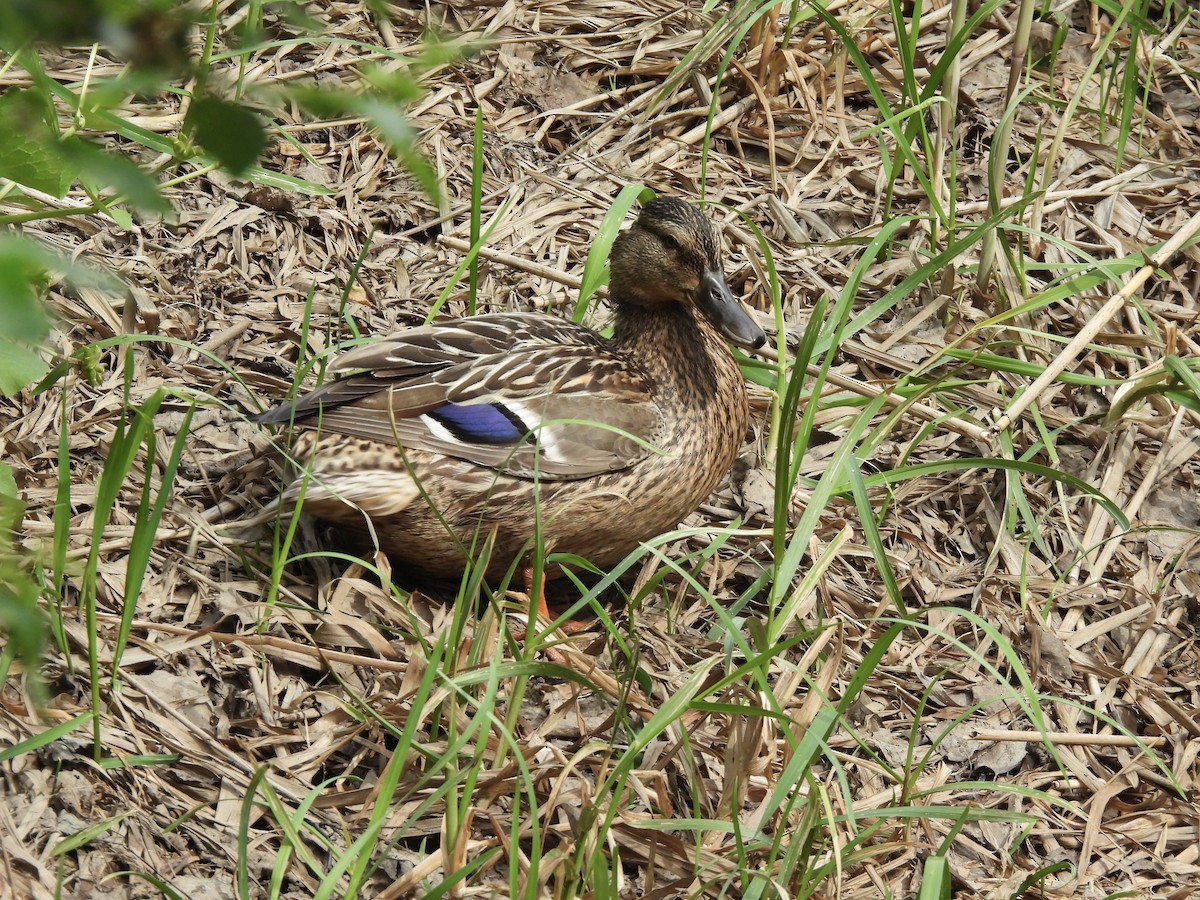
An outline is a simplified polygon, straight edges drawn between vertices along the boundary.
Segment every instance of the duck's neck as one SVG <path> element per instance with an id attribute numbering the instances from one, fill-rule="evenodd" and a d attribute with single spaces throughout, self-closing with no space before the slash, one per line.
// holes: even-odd
<path id="1" fill-rule="evenodd" d="M 741 380 L 737 365 L 724 341 L 709 322 L 693 308 L 675 303 L 646 306 L 630 302 L 616 305 L 612 346 L 639 363 L 670 394 L 689 404 L 704 405 L 721 391 L 721 386 L 731 379 Z"/>

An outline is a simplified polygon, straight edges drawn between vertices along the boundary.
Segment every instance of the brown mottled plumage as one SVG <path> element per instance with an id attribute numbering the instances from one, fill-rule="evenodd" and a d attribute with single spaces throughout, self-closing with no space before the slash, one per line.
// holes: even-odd
<path id="1" fill-rule="evenodd" d="M 612 565 L 645 541 L 674 527 L 706 498 L 734 460 L 747 428 L 748 408 L 743 379 L 724 339 L 757 348 L 766 337 L 734 299 L 721 273 L 717 238 L 707 219 L 682 199 L 660 198 L 647 203 L 635 225 L 616 238 L 611 253 L 610 299 L 615 312 L 611 341 L 584 327 L 541 314 L 493 314 L 413 329 L 347 352 L 332 364 L 336 372 L 353 372 L 260 417 L 260 423 L 295 423 L 294 454 L 311 474 L 298 476 L 282 497 L 286 505 L 303 498 L 303 511 L 376 539 L 379 547 L 408 568 L 433 578 L 457 577 L 466 565 L 468 549 L 495 530 L 489 576 L 498 577 L 529 550 L 539 515 L 545 550 L 575 554 L 602 568 Z"/>

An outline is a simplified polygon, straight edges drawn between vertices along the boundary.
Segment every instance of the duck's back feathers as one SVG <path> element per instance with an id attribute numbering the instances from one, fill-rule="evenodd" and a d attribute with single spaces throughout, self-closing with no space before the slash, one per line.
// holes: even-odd
<path id="1" fill-rule="evenodd" d="M 648 376 L 628 359 L 617 355 L 595 333 L 583 327 L 537 314 L 494 314 L 414 329 L 353 350 L 337 359 L 330 371 L 352 372 L 258 418 L 263 423 L 297 422 L 308 427 L 403 447 L 444 454 L 523 478 L 578 479 L 627 468 L 653 451 L 663 436 L 664 420 Z"/>

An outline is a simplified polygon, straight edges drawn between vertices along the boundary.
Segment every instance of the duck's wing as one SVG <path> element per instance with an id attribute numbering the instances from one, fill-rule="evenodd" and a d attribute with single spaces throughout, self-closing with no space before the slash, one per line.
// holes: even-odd
<path id="1" fill-rule="evenodd" d="M 497 314 L 409 330 L 356 349 L 340 357 L 331 368 L 348 374 L 259 417 L 262 423 L 295 422 L 305 427 L 443 454 L 520 477 L 548 479 L 576 479 L 624 469 L 656 450 L 664 431 L 664 415 L 654 399 L 650 377 L 628 359 L 615 355 L 593 331 L 537 314 Z"/>

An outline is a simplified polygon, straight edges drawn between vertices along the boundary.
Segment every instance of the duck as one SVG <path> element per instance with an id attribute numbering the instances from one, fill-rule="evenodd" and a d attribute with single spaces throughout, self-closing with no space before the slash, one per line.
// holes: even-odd
<path id="1" fill-rule="evenodd" d="M 675 528 L 704 501 L 729 470 L 745 439 L 750 414 L 745 381 L 728 341 L 750 351 L 762 346 L 767 336 L 732 292 L 722 271 L 720 244 L 712 223 L 695 205 L 678 197 L 659 196 L 644 204 L 634 223 L 615 238 L 610 251 L 608 300 L 612 309 L 611 336 L 542 312 L 497 312 L 413 327 L 344 352 L 329 365 L 331 380 L 256 417 L 259 424 L 288 426 L 296 472 L 278 500 L 381 550 L 399 566 L 428 580 L 459 580 L 481 547 L 490 546 L 485 576 L 492 581 L 522 570 L 531 589 L 536 539 L 544 553 L 569 554 L 605 571 L 648 540 Z M 543 579 L 562 577 L 561 566 L 546 565 Z M 539 591 L 539 610 L 548 615 L 543 592 Z"/>

